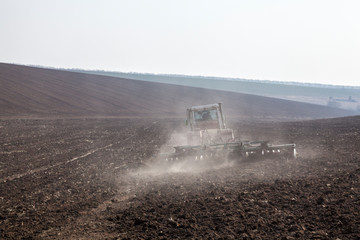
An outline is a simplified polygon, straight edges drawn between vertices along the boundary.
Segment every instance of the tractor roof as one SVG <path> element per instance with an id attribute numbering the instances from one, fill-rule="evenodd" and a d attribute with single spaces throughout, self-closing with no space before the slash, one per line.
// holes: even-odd
<path id="1" fill-rule="evenodd" d="M 217 108 L 219 107 L 219 103 L 215 103 L 215 104 L 202 105 L 198 106 L 194 106 L 190 108 L 189 109 L 193 111 L 196 111 L 210 109 Z"/>

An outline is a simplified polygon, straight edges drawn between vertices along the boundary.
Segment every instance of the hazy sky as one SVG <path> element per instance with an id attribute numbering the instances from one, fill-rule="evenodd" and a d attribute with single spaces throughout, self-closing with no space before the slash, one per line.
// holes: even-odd
<path id="1" fill-rule="evenodd" d="M 360 0 L 295 0 L 220 0 L 216 1 L 206 0 L 97 0 L 56 0 L 0 0 L 0 62 L 41 65 L 54 67 L 110 70 L 128 72 L 165 73 L 286 81 L 295 81 L 330 84 L 360 86 Z"/>

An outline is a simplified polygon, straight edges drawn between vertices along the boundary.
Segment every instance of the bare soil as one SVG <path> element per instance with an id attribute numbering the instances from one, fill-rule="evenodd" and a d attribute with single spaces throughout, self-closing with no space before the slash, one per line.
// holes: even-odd
<path id="1" fill-rule="evenodd" d="M 356 112 L 316 105 L 239 93 L 213 90 L 134 80 L 50 69 L 38 68 L 0 63 L 0 117 L 12 117 L 25 118 L 34 117 L 49 118 L 80 117 L 87 116 L 96 117 L 101 116 L 124 117 L 172 117 L 177 116 L 183 118 L 185 109 L 190 106 L 221 102 L 226 106 L 226 113 L 233 116 L 265 118 L 296 119 L 322 118 L 348 116 L 356 114 Z"/>
<path id="2" fill-rule="evenodd" d="M 242 139 L 261 139 L 276 142 L 296 142 L 300 158 L 294 159 L 265 159 L 249 161 L 236 161 L 208 168 L 175 171 L 153 164 L 154 158 L 176 128 L 180 131 L 182 122 L 168 119 L 105 119 L 18 119 L 0 120 L 0 239 L 203 239 L 360 239 L 360 117 L 350 117 L 324 120 L 293 122 L 241 122 L 234 119 L 230 125 Z"/>

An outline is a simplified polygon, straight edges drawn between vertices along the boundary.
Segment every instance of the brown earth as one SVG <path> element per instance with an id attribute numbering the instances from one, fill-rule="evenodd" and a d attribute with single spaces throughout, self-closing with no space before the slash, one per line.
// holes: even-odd
<path id="1" fill-rule="evenodd" d="M 0 121 L 0 239 L 7 239 L 220 239 L 360 239 L 360 116 L 334 119 L 293 122 L 244 122 L 234 121 L 229 123 L 243 138 L 264 139 L 285 142 L 296 142 L 300 158 L 295 160 L 283 159 L 265 159 L 254 161 L 238 161 L 212 166 L 205 171 L 195 167 L 181 171 L 153 164 L 150 159 L 169 138 L 173 128 L 180 129 L 181 121 L 161 119 L 77 119 L 49 120 L 13 119 Z"/>
<path id="2" fill-rule="evenodd" d="M 184 109 L 191 106 L 219 102 L 223 102 L 228 116 L 241 117 L 246 117 L 288 119 L 301 119 L 335 117 L 354 115 L 354 112 L 328 107 L 245 94 L 227 92 L 149 82 L 132 80 L 66 71 L 30 67 L 0 63 L 0 117 L 52 117 L 101 116 L 132 117 L 136 116 L 147 117 L 163 117 L 184 116 Z"/>
<path id="3" fill-rule="evenodd" d="M 283 122 L 286 119 L 318 118 L 351 115 L 351 112 L 314 105 L 248 95 L 107 77 L 5 64 L 0 65 L 0 239 L 237 239 L 360 239 L 360 117 L 353 117 L 291 122 Z M 170 165 L 156 162 L 162 159 L 158 153 L 167 148 L 174 130 L 183 131 L 182 122 L 173 117 L 183 117 L 184 108 L 194 105 L 210 103 L 223 101 L 227 113 L 231 116 L 229 124 L 242 139 L 269 140 L 273 142 L 296 143 L 300 158 L 294 160 L 279 158 L 248 161 L 219 159 L 219 163 L 186 162 Z M 280 118 L 282 122 L 271 122 Z"/>

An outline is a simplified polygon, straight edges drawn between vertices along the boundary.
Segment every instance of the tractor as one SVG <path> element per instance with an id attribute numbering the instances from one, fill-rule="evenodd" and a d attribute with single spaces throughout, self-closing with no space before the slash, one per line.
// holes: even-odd
<path id="1" fill-rule="evenodd" d="M 229 158 L 241 159 L 280 156 L 290 158 L 296 158 L 297 154 L 296 150 L 296 146 L 294 143 L 284 144 L 272 144 L 267 141 L 248 141 L 235 139 L 233 130 L 228 128 L 227 129 L 225 116 L 223 112 L 222 103 L 211 104 L 191 107 L 186 110 L 186 124 L 190 130 L 186 134 L 187 145 L 174 146 L 174 152 L 166 155 L 166 161 L 175 161 L 186 158 L 192 157 L 196 160 L 213 159 Z"/>

